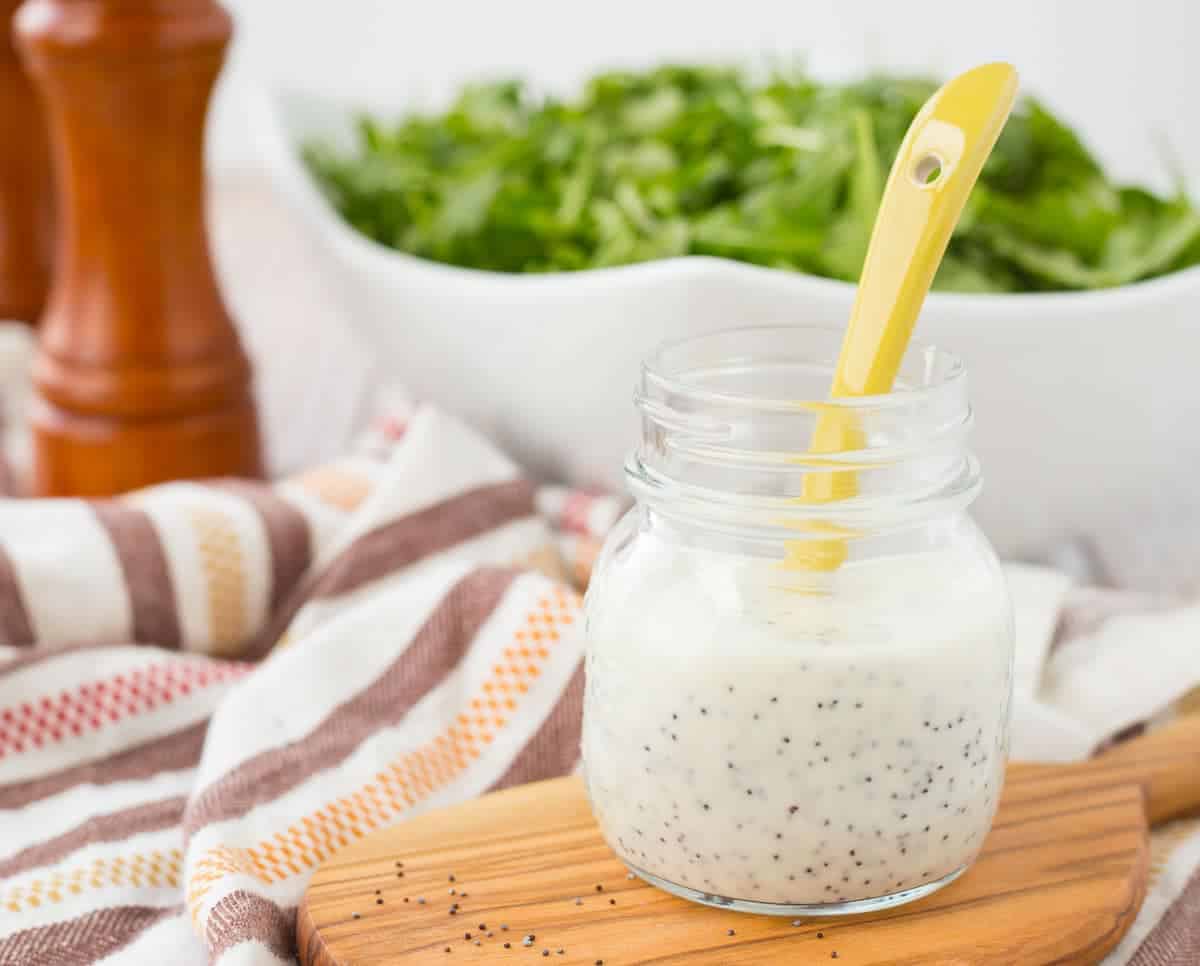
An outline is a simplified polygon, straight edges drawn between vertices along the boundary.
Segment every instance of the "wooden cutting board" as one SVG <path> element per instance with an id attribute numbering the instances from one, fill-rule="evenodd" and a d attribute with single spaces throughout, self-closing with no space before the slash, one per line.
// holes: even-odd
<path id="1" fill-rule="evenodd" d="M 851 917 L 794 920 L 748 915 L 691 904 L 632 878 L 600 837 L 579 779 L 565 778 L 507 790 L 380 831 L 336 854 L 315 873 L 298 913 L 299 958 L 311 966 L 542 962 L 618 966 L 635 963 L 675 964 L 824 963 L 834 959 L 849 966 L 965 964 L 1094 964 L 1117 944 L 1137 914 L 1147 886 L 1149 826 L 1200 808 L 1200 717 L 1132 741 L 1089 762 L 1064 766 L 1011 764 L 996 821 L 979 859 L 958 881 L 924 900 L 887 911 Z"/>

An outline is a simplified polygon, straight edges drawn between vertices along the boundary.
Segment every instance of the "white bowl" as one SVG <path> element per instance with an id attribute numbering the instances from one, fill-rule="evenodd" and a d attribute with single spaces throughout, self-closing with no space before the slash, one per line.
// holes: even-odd
<path id="1" fill-rule="evenodd" d="M 418 398 L 436 401 L 481 427 L 536 472 L 577 483 L 619 487 L 621 463 L 637 432 L 630 398 L 641 358 L 662 341 L 725 328 L 785 322 L 842 326 L 850 310 L 855 288 L 845 283 L 707 257 L 687 257 L 609 269 L 525 276 L 459 269 L 398 253 L 369 240 L 344 223 L 320 193 L 297 154 L 297 145 L 313 136 L 348 142 L 351 109 L 307 94 L 260 94 L 259 145 L 279 187 L 324 245 L 348 310 L 376 355 L 383 375 L 401 381 Z M 986 485 L 975 514 L 1003 555 L 1035 556 L 1064 540 L 1102 541 L 1143 521 L 1170 534 L 1179 519 L 1197 517 L 1194 479 L 1200 468 L 1200 268 L 1096 294 L 930 295 L 917 330 L 922 341 L 940 343 L 966 360 L 977 421 L 973 446 L 982 460 Z"/>

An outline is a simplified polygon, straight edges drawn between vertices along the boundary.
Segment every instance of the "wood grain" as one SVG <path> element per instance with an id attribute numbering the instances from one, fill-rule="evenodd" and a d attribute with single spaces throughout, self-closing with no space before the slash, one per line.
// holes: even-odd
<path id="1" fill-rule="evenodd" d="M 27 0 L 15 17 L 18 44 L 47 108 L 62 212 L 56 274 L 42 325 L 34 376 L 37 398 L 33 411 L 35 488 L 43 495 L 105 495 L 179 477 L 261 474 L 259 442 L 247 360 L 218 292 L 210 260 L 204 216 L 203 139 L 207 103 L 232 30 L 229 16 L 214 0 Z"/>
<path id="2" fill-rule="evenodd" d="M 711 909 L 680 900 L 627 876 L 625 868 L 605 845 L 594 822 L 580 780 L 567 778 L 517 788 L 427 815 L 376 833 L 336 854 L 317 871 L 298 913 L 297 928 L 301 962 L 315 966 L 541 960 L 545 948 L 554 963 L 756 964 L 840 961 L 857 966 L 936 966 L 940 964 L 1087 964 L 1097 962 L 1118 943 L 1136 915 L 1145 892 L 1148 861 L 1148 814 L 1161 821 L 1200 807 L 1200 720 L 1189 720 L 1080 765 L 1011 765 L 997 818 L 980 858 L 958 881 L 920 902 L 879 913 L 799 922 Z M 531 949 L 521 943 L 527 933 L 536 937 Z"/>
<path id="3" fill-rule="evenodd" d="M 0 0 L 0 185 L 0 319 L 13 319 L 32 323 L 41 316 L 49 284 L 51 256 L 54 242 L 53 185 L 46 128 L 37 96 L 18 57 L 10 27 L 20 0 Z"/>

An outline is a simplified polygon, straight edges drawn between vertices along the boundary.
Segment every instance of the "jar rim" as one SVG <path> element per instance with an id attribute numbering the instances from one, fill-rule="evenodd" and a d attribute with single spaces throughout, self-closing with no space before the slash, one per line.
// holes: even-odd
<path id="1" fill-rule="evenodd" d="M 899 387 L 888 393 L 853 397 L 785 398 L 700 387 L 684 378 L 689 369 L 678 367 L 673 372 L 666 362 L 668 356 L 718 345 L 736 339 L 745 340 L 778 338 L 794 335 L 812 340 L 825 339 L 830 343 L 818 359 L 802 353 L 796 357 L 815 367 L 827 368 L 831 382 L 844 332 L 842 328 L 803 324 L 778 324 L 729 328 L 662 342 L 643 357 L 641 364 L 643 383 L 663 391 L 685 395 L 693 400 L 753 411 L 790 411 L 820 408 L 893 410 L 898 408 L 927 405 L 941 396 L 962 393 L 967 374 L 962 358 L 934 344 L 918 341 L 911 342 L 905 358 L 909 364 L 915 359 L 922 359 L 925 381 L 919 384 L 901 379 Z"/>
<path id="2" fill-rule="evenodd" d="M 973 420 L 967 394 L 965 366 L 958 357 L 935 346 L 918 343 L 904 355 L 894 392 L 858 397 L 834 397 L 829 393 L 844 331 L 824 326 L 787 325 L 734 328 L 667 342 L 646 357 L 634 401 L 641 414 L 643 438 L 626 463 L 626 479 L 635 496 L 656 502 L 662 512 L 749 528 L 775 530 L 793 523 L 821 519 L 858 527 L 906 521 L 969 504 L 980 487 L 979 465 L 965 445 Z M 847 427 L 844 449 L 812 449 L 811 442 L 826 418 Z M 793 389 L 804 398 L 786 398 Z"/>

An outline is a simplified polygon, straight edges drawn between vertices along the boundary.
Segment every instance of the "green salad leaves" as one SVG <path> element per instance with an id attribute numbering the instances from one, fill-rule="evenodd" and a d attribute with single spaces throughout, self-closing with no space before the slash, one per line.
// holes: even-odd
<path id="1" fill-rule="evenodd" d="M 667 66 L 644 72 L 610 72 L 594 77 L 573 101 L 534 96 L 518 81 L 467 87 L 443 115 L 411 116 L 393 124 L 362 117 L 357 150 L 348 154 L 317 142 L 304 145 L 303 157 L 330 200 L 352 226 L 384 245 L 435 261 L 503 272 L 548 272 L 609 266 L 689 254 L 707 254 L 853 281 L 859 274 L 888 169 L 911 118 L 936 87 L 933 81 L 879 76 L 845 85 L 821 84 L 798 70 L 777 70 L 762 79 L 732 68 Z M 934 286 L 939 289 L 978 292 L 1090 289 L 1121 285 L 1200 263 L 1200 215 L 1183 193 L 1169 199 L 1112 182 L 1070 128 L 1030 97 L 1013 114 L 970 200 Z"/>

